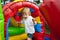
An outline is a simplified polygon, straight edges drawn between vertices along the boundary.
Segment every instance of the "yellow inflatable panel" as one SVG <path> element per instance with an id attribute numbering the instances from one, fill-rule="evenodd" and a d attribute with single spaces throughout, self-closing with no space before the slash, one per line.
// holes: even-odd
<path id="1" fill-rule="evenodd" d="M 17 11 L 20 12 L 25 8 L 21 8 Z"/>
<path id="2" fill-rule="evenodd" d="M 39 16 L 35 18 L 35 19 L 37 23 L 41 23 L 40 17 Z"/>
<path id="3" fill-rule="evenodd" d="M 18 27 L 18 24 L 14 18 L 15 17 L 11 17 L 10 20 L 10 24 L 15 27 Z"/>
<path id="4" fill-rule="evenodd" d="M 23 1 L 25 0 L 14 0 L 14 2 Z"/>
<path id="5" fill-rule="evenodd" d="M 0 35 L 0 40 L 2 40 L 1 37 Z"/>
<path id="6" fill-rule="evenodd" d="M 19 27 L 25 27 L 25 25 L 23 24 L 19 24 Z"/>
<path id="7" fill-rule="evenodd" d="M 9 39 L 7 40 L 23 40 L 27 39 L 27 34 L 20 34 L 22 35 L 18 35 L 9 37 Z"/>

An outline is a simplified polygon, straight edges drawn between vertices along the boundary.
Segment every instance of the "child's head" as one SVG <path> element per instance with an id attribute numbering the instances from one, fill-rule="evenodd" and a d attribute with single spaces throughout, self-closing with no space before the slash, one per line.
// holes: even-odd
<path id="1" fill-rule="evenodd" d="M 26 7 L 22 10 L 23 15 L 22 13 L 22 15 L 25 19 L 26 18 L 31 15 L 30 9 Z"/>

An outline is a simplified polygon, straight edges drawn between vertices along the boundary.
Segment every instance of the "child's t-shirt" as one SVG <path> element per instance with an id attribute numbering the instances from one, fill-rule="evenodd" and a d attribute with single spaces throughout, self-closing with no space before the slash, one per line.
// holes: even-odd
<path id="1" fill-rule="evenodd" d="M 27 18 L 22 20 L 21 23 L 24 23 L 25 27 L 25 32 L 27 33 L 31 33 L 32 35 L 35 31 L 34 26 L 33 20 L 32 22 L 33 17 L 32 16 L 28 16 Z"/>

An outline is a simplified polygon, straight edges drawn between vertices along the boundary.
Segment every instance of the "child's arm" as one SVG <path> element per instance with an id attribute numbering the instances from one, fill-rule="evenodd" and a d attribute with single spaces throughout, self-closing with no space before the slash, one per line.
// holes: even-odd
<path id="1" fill-rule="evenodd" d="M 21 20 L 18 25 L 20 26 L 18 27 L 24 27 L 24 25 L 23 20 Z"/>
<path id="2" fill-rule="evenodd" d="M 36 20 L 33 18 L 32 20 L 34 24 L 37 24 Z"/>

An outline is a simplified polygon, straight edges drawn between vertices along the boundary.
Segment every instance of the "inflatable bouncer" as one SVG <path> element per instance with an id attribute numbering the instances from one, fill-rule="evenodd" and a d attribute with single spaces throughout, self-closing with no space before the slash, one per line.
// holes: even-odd
<path id="1" fill-rule="evenodd" d="M 1 2 L 0 0 L 0 40 L 4 40 L 4 19 L 2 11 L 2 7 Z"/>
<path id="2" fill-rule="evenodd" d="M 19 17 L 17 12 L 19 11 L 20 12 L 19 9 L 26 7 L 27 7 L 33 10 L 32 12 L 31 10 L 31 15 L 34 17 L 37 22 L 36 26 L 35 24 L 35 29 L 36 33 L 35 31 L 33 38 L 35 40 L 44 40 L 44 21 L 42 16 L 39 10 L 39 7 L 34 4 L 30 2 L 11 2 L 5 5 L 4 6 L 3 8 L 4 20 L 5 18 L 4 23 L 4 34 L 6 35 L 4 35 L 6 39 L 7 40 L 23 40 L 27 39 L 27 34 L 25 33 L 24 24 L 21 24 L 21 25 L 17 23 L 17 21 L 20 22 L 18 21 L 22 19 L 20 17 L 22 16 Z M 8 5 L 8 6 L 7 7 L 7 5 Z M 20 14 L 20 15 L 21 15 L 22 14 Z M 9 25 L 10 25 L 10 26 L 9 27 Z M 12 26 L 11 27 L 11 25 L 12 25 Z"/>
<path id="3" fill-rule="evenodd" d="M 20 8 L 20 9 L 24 7 L 29 7 L 30 9 L 33 9 L 33 10 L 31 10 L 32 13 L 31 14 L 34 18 L 38 18 L 36 20 L 38 22 L 37 25 L 35 25 L 35 30 L 36 32 L 34 33 L 33 40 L 44 40 L 45 39 L 45 40 L 60 40 L 60 0 L 44 0 L 44 2 L 43 3 L 41 3 L 40 8 L 38 7 L 34 4 L 29 2 L 20 2 L 19 1 L 18 2 L 16 1 L 16 2 L 10 2 L 11 3 L 6 4 L 2 7 L 2 5 L 1 5 L 1 0 L 0 0 L 0 40 L 4 40 L 5 38 L 6 40 L 25 40 L 27 38 L 27 34 L 24 32 L 24 25 L 22 24 L 23 27 L 19 27 L 18 24 L 16 23 L 16 21 L 19 21 L 19 17 L 18 16 L 15 16 Z M 48 25 L 50 29 L 51 34 L 45 34 L 45 30 L 44 30 L 44 19 Z M 9 24 L 12 24 L 12 26 L 10 26 Z M 2 13 L 2 10 L 3 10 L 3 13 Z M 3 17 L 3 14 L 4 14 L 4 17 Z M 42 13 L 42 16 L 41 13 Z M 43 17 L 42 17 L 43 14 Z M 15 16 L 15 19 L 14 16 Z M 43 19 L 43 18 L 45 18 Z M 38 19 L 38 21 L 37 20 Z M 13 21 L 13 20 L 15 20 Z M 39 27 L 39 26 L 41 26 Z M 44 36 L 46 36 L 44 37 Z M 21 15 L 21 14 L 20 14 Z M 18 20 L 17 19 L 18 19 Z M 39 19 L 40 19 L 40 20 Z M 15 23 L 15 24 L 14 23 Z M 20 25 L 21 26 L 21 25 Z M 40 30 L 39 30 L 40 29 Z M 23 38 L 24 37 L 24 38 Z M 48 38 L 47 38 L 48 37 Z"/>

